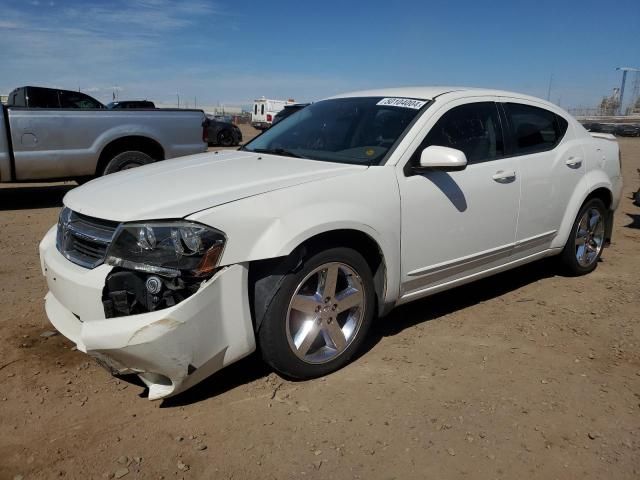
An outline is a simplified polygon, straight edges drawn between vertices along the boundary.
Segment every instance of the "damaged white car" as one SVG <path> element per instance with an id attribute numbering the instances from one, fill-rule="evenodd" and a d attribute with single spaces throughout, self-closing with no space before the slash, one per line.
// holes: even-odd
<path id="1" fill-rule="evenodd" d="M 325 375 L 345 365 L 360 346 L 372 321 L 398 305 L 547 256 L 558 254 L 571 274 L 585 274 L 594 269 L 611 232 L 613 213 L 619 203 L 621 188 L 619 147 L 610 135 L 590 134 L 565 111 L 545 101 L 508 92 L 457 88 L 426 87 L 377 90 L 347 94 L 317 102 L 289 117 L 236 151 L 215 152 L 161 162 L 98 179 L 67 193 L 58 224 L 47 233 L 40 246 L 42 268 L 47 281 L 46 312 L 56 329 L 113 372 L 138 374 L 148 386 L 150 400 L 176 394 L 259 348 L 265 361 L 286 377 L 309 378 Z"/>

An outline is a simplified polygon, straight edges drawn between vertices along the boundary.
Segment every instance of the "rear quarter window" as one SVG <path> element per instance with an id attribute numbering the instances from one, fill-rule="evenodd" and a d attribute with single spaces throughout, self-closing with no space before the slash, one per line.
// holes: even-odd
<path id="1" fill-rule="evenodd" d="M 558 145 L 566 133 L 568 126 L 567 120 L 560 116 L 546 109 L 518 103 L 506 103 L 505 108 L 510 122 L 514 154 L 521 155 L 551 150 Z"/>

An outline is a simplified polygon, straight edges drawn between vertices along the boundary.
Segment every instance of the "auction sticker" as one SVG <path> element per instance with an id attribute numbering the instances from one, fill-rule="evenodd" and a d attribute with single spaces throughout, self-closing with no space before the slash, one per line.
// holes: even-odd
<path id="1" fill-rule="evenodd" d="M 377 103 L 377 105 L 384 106 L 402 107 L 403 108 L 419 109 L 423 107 L 427 102 L 427 101 L 418 100 L 406 98 L 384 98 Z"/>

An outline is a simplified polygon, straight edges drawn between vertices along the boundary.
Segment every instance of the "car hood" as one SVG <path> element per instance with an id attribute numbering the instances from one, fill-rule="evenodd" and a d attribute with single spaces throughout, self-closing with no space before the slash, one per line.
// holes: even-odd
<path id="1" fill-rule="evenodd" d="M 92 217 L 118 221 L 182 218 L 195 212 L 252 196 L 313 181 L 366 170 L 366 166 L 351 165 L 240 151 L 222 151 L 200 154 L 163 161 L 99 178 L 70 191 L 64 198 L 64 204 L 76 212 Z"/>

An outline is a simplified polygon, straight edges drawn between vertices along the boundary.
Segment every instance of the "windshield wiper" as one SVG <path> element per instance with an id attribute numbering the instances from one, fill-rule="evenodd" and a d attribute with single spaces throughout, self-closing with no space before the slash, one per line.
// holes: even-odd
<path id="1" fill-rule="evenodd" d="M 258 153 L 263 153 L 274 154 L 283 156 L 287 156 L 297 158 L 307 159 L 309 158 L 282 148 L 266 149 L 268 148 L 257 148 L 252 150 L 248 150 Z"/>

